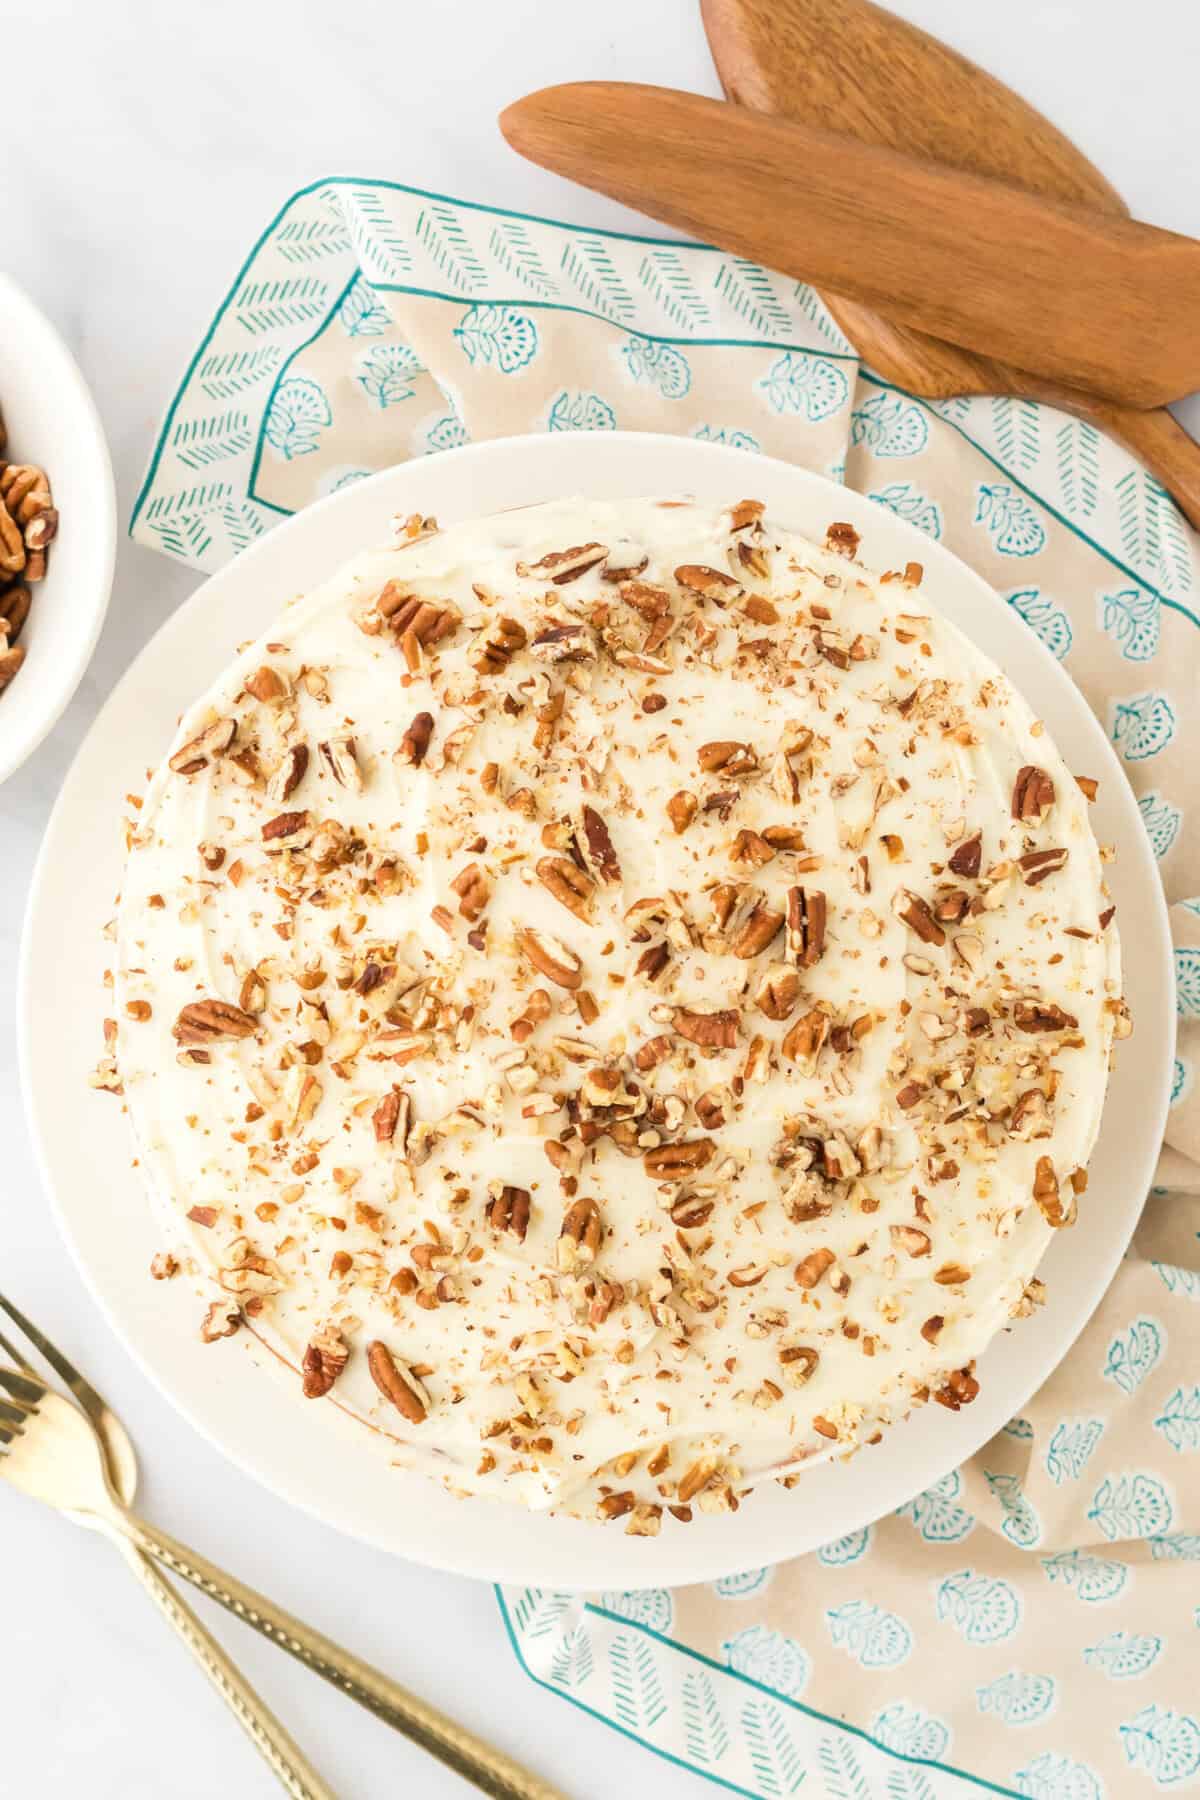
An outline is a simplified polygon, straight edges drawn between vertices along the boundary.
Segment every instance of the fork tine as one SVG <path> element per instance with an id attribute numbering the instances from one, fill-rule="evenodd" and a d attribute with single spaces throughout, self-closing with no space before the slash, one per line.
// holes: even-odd
<path id="1" fill-rule="evenodd" d="M 4 1294 L 0 1292 L 0 1308 L 25 1336 L 65 1384 L 81 1406 L 93 1418 L 107 1409 L 101 1396 L 67 1358 Z M 15 1358 L 23 1369 L 29 1371 L 29 1366 L 25 1358 L 19 1355 Z"/>
<path id="2" fill-rule="evenodd" d="M 27 1419 L 31 1414 L 33 1409 L 24 1409 L 10 1402 L 0 1400 L 0 1422 L 9 1425 L 15 1433 L 22 1430 Z"/>
<path id="3" fill-rule="evenodd" d="M 43 1384 L 28 1376 L 0 1365 L 0 1383 L 15 1400 L 27 1402 L 30 1408 L 36 1409 L 46 1395 L 47 1389 Z"/>
<path id="4" fill-rule="evenodd" d="M 36 1376 L 36 1371 L 18 1346 L 13 1343 L 0 1331 L 0 1351 L 7 1355 L 22 1373 L 32 1376 Z"/>

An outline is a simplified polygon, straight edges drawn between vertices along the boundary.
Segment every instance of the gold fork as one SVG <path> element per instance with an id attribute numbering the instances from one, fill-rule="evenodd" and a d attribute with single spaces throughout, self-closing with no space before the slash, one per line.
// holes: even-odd
<path id="1" fill-rule="evenodd" d="M 0 1366 L 0 1475 L 17 1489 L 162 1565 L 200 1590 L 496 1800 L 565 1800 L 562 1794 L 382 1673 L 128 1510 L 109 1472 L 105 1443 L 124 1444 L 132 1467 L 132 1449 L 120 1423 L 86 1381 L 1 1295 L 0 1306 L 19 1324 L 76 1395 L 79 1407 L 45 1384 L 7 1342 L 2 1347 L 19 1367 Z M 291 1791 L 325 1800 L 329 1793 L 276 1721 L 270 1719 L 297 1775 L 311 1784 Z M 266 1710 L 240 1676 L 241 1687 L 265 1714 Z M 120 1468 L 126 1452 L 118 1447 L 115 1467 Z M 182 1603 L 167 1587 L 173 1605 Z"/>
<path id="2" fill-rule="evenodd" d="M 161 1574 L 155 1562 L 128 1539 L 121 1536 L 117 1546 L 150 1597 L 185 1642 L 202 1669 L 293 1800 L 337 1800 L 278 1719 L 196 1615 Z M 125 1506 L 132 1502 L 137 1485 L 137 1464 L 133 1446 L 120 1421 L 82 1374 L 14 1305 L 0 1293 L 0 1308 L 65 1384 L 91 1422 L 111 1487 Z M 22 1429 L 26 1403 L 9 1393 L 10 1399 L 0 1402 L 0 1435 Z M 37 1372 L 22 1351 L 0 1331 L 0 1350 L 18 1366 L 13 1373 L 38 1386 Z"/>

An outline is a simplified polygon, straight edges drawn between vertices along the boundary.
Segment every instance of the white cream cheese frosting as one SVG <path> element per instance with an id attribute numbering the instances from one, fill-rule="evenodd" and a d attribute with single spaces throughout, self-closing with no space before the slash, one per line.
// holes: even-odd
<path id="1" fill-rule="evenodd" d="M 758 507 L 570 500 L 437 531 L 415 520 L 400 547 L 360 555 L 333 581 L 292 603 L 186 716 L 137 818 L 119 912 L 117 1060 L 144 1172 L 170 1223 L 172 1247 L 207 1290 L 206 1337 L 247 1324 L 297 1369 L 296 1394 L 330 1398 L 388 1435 L 390 1454 L 461 1489 L 658 1528 L 664 1512 L 729 1509 L 753 1482 L 864 1443 L 928 1396 L 957 1409 L 978 1391 L 973 1363 L 999 1329 L 1038 1301 L 1037 1265 L 1056 1225 L 1071 1222 L 1100 1119 L 1113 1034 L 1124 1034 L 1118 943 L 1083 790 L 1007 678 L 924 600 L 919 566 L 876 576 L 857 563 L 854 531 L 834 524 L 823 548 L 774 527 Z"/>

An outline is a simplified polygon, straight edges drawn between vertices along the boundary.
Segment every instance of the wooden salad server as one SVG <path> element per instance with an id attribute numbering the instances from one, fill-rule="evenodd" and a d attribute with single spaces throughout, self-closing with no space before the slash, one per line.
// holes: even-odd
<path id="1" fill-rule="evenodd" d="M 997 178 L 1036 193 L 1118 217 L 1128 214 L 1122 198 L 1080 150 L 1015 92 L 939 40 L 869 0 L 699 0 L 713 60 L 727 98 L 754 111 L 793 118 L 969 172 Z M 1094 422 L 1133 452 L 1167 488 L 1192 524 L 1200 530 L 1200 447 L 1164 407 L 1140 411 L 1076 391 L 1065 393 L 1027 371 L 980 357 L 920 333 L 851 300 L 832 294 L 823 296 L 838 324 L 872 370 L 904 389 L 932 400 L 971 394 L 1002 394 L 1048 402 Z"/>
<path id="2" fill-rule="evenodd" d="M 934 335 L 1030 367 L 1053 383 L 1088 389 L 1145 408 L 1200 386 L 1200 342 L 1190 322 L 1200 316 L 1200 241 L 1035 197 L 1000 182 L 944 168 L 806 125 L 752 115 L 740 107 L 641 84 L 595 82 L 547 88 L 508 107 L 499 123 L 510 144 L 534 161 L 711 242 L 890 313 Z"/>

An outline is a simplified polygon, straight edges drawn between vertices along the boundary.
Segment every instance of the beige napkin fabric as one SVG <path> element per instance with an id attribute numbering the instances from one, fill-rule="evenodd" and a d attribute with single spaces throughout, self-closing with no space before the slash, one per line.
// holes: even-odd
<path id="1" fill-rule="evenodd" d="M 256 243 L 196 354 L 166 419 L 130 528 L 139 540 L 211 570 L 289 513 L 379 468 L 469 441 L 527 431 L 646 429 L 741 445 L 827 472 L 912 521 L 976 568 L 1069 670 L 1103 724 L 1131 781 L 1171 905 L 1180 1021 L 1167 1147 L 1133 1248 L 1079 1342 L 1026 1409 L 967 1465 L 893 1515 L 808 1557 L 701 1587 L 582 1597 L 527 1590 L 499 1595 L 515 1648 L 536 1680 L 722 1786 L 748 1795 L 823 1794 L 834 1800 L 940 1800 L 979 1791 L 1067 1800 L 1200 1790 L 1200 1089 L 1200 733 L 1200 566 L 1195 538 L 1155 481 L 1089 425 L 1025 401 L 977 399 L 928 405 L 871 375 L 810 290 L 714 249 L 573 228 L 374 181 L 326 180 L 292 198 Z"/>

